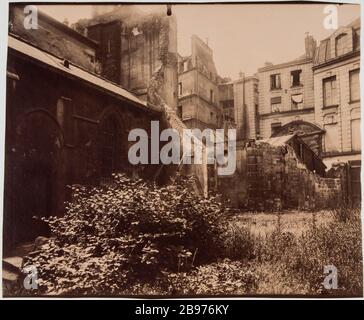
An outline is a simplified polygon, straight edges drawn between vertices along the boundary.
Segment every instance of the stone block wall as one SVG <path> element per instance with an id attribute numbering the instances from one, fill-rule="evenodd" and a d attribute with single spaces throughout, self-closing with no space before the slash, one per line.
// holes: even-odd
<path id="1" fill-rule="evenodd" d="M 244 147 L 238 157 L 242 160 L 233 176 L 218 178 L 218 190 L 230 199 L 232 206 L 261 211 L 277 211 L 286 208 L 297 208 L 305 210 L 311 210 L 334 207 L 344 200 L 341 177 L 322 177 L 306 168 L 304 164 L 300 162 L 292 148 L 286 145 L 282 146 L 273 146 L 267 143 L 259 142 L 251 142 Z"/>

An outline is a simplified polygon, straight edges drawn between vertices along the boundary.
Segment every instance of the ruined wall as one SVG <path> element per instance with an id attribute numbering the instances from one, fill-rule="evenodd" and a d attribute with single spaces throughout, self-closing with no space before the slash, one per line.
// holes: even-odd
<path id="1" fill-rule="evenodd" d="M 176 34 L 176 30 L 170 27 L 170 18 L 164 17 L 162 20 L 161 30 L 159 42 L 159 54 L 156 60 L 160 61 L 160 65 L 152 75 L 149 84 L 147 91 L 147 101 L 152 105 L 161 107 L 164 111 L 163 118 L 163 126 L 177 130 L 182 142 L 183 132 L 187 127 L 177 115 L 174 94 L 173 97 L 166 94 L 166 91 L 174 92 L 169 86 L 174 83 L 171 79 L 177 75 L 177 56 L 173 51 L 176 46 L 174 35 Z M 208 193 L 208 167 L 204 158 L 203 163 L 199 164 L 186 165 L 182 164 L 167 169 L 171 175 L 173 170 L 197 177 L 198 183 L 196 187 L 198 191 L 205 195 Z M 201 141 L 198 142 L 201 143 L 203 155 L 207 154 L 206 153 L 205 147 Z M 183 150 L 183 146 L 181 142 L 182 148 Z"/>
<path id="2" fill-rule="evenodd" d="M 308 170 L 305 165 L 299 161 L 294 150 L 290 146 L 274 147 L 266 143 L 260 142 L 253 142 L 246 145 L 238 154 L 238 162 L 237 171 L 234 176 L 219 178 L 219 191 L 224 194 L 230 199 L 233 206 L 238 207 L 243 207 L 253 210 L 267 211 L 274 210 L 280 210 L 284 208 L 297 208 L 310 210 L 337 206 L 343 200 L 342 179 L 337 177 L 333 178 L 322 177 Z M 227 190 L 228 187 L 235 191 Z"/>
<path id="3" fill-rule="evenodd" d="M 268 144 L 260 143 L 247 148 L 248 206 L 256 207 L 269 210 L 271 208 L 279 209 L 285 207 L 289 207 L 307 209 L 315 209 L 335 206 L 340 199 L 341 186 L 340 179 L 324 178 L 308 170 L 298 159 L 294 151 L 290 146 L 278 147 L 273 147 Z"/>
<path id="4" fill-rule="evenodd" d="M 247 198 L 248 187 L 247 182 L 247 157 L 246 159 L 247 154 L 244 146 L 242 142 L 240 143 L 238 142 L 236 149 L 236 169 L 235 174 L 228 176 L 217 176 L 217 191 L 225 196 L 229 200 L 232 207 L 241 207 L 245 206 L 245 202 Z"/>

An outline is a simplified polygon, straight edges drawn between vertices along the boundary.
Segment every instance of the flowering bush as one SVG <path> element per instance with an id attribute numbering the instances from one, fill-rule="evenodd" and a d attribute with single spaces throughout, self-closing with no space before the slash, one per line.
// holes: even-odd
<path id="1" fill-rule="evenodd" d="M 177 177 L 171 184 L 162 187 L 140 180 L 133 180 L 122 174 L 114 175 L 113 183 L 102 187 L 73 187 L 73 201 L 68 204 L 67 213 L 62 217 L 53 217 L 47 220 L 53 236 L 40 250 L 31 254 L 25 261 L 25 265 L 34 265 L 38 268 L 39 278 L 38 283 L 40 292 L 50 294 L 76 294 L 81 295 L 120 294 L 137 280 L 149 281 L 158 278 L 162 271 L 174 272 L 188 270 L 191 266 L 210 261 L 218 256 L 222 245 L 222 237 L 224 224 L 219 222 L 226 211 L 217 197 L 204 198 L 194 193 L 191 187 L 192 178 Z"/>

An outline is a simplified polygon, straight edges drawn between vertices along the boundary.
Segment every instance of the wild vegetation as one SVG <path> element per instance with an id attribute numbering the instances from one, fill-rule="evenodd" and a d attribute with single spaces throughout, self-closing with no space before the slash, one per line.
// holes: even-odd
<path id="1" fill-rule="evenodd" d="M 53 235 L 39 250 L 29 255 L 25 260 L 25 265 L 35 265 L 38 270 L 38 289 L 30 294 L 55 295 L 255 295 L 265 294 L 339 295 L 362 296 L 362 265 L 360 211 L 344 208 L 331 212 L 331 219 L 324 223 L 319 223 L 315 214 L 309 213 L 309 226 L 298 234 L 282 227 L 282 214 L 277 214 L 272 231 L 263 235 L 252 232 L 251 226 L 237 222 L 220 198 L 216 196 L 205 199 L 192 192 L 193 179 L 178 177 L 170 184 L 162 187 L 140 180 L 133 180 L 124 175 L 114 175 L 114 183 L 96 188 L 73 186 L 73 198 L 64 217 L 53 217 L 47 220 Z M 338 290 L 326 290 L 322 284 L 325 277 L 324 270 L 325 265 L 334 265 L 338 271 Z"/>

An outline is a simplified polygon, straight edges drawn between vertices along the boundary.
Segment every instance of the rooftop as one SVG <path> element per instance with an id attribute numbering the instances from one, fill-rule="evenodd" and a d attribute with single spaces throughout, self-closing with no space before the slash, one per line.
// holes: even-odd
<path id="1" fill-rule="evenodd" d="M 97 75 L 83 69 L 69 62 L 69 67 L 65 67 L 64 60 L 40 49 L 20 39 L 13 36 L 8 36 L 8 47 L 13 50 L 22 55 L 32 59 L 34 61 L 50 68 L 70 78 L 77 79 L 100 90 L 100 89 L 119 99 L 130 101 L 140 107 L 148 109 L 152 111 L 161 111 L 157 108 L 151 106 L 137 97 L 127 90 Z"/>
<path id="2" fill-rule="evenodd" d="M 275 137 L 270 138 L 262 140 L 258 140 L 258 142 L 262 142 L 267 143 L 273 146 L 283 146 L 287 144 L 295 135 L 296 134 L 290 134 L 292 135 L 287 135 Z"/>
<path id="3" fill-rule="evenodd" d="M 353 51 L 351 51 L 345 54 L 338 57 L 332 57 L 332 53 L 330 49 L 331 47 L 331 38 L 332 34 L 328 37 L 322 40 L 319 45 L 316 51 L 314 59 L 314 67 L 316 67 L 323 64 L 329 63 L 338 59 L 347 57 L 359 52 L 360 50 L 360 32 L 358 36 L 358 39 L 353 39 L 354 43 L 353 44 L 354 46 Z M 341 27 L 341 29 L 346 28 L 352 28 L 355 30 L 360 29 L 360 18 L 358 18 L 348 25 L 343 27 Z M 334 33 L 337 32 L 336 30 Z M 355 34 L 354 37 L 356 36 Z"/>

